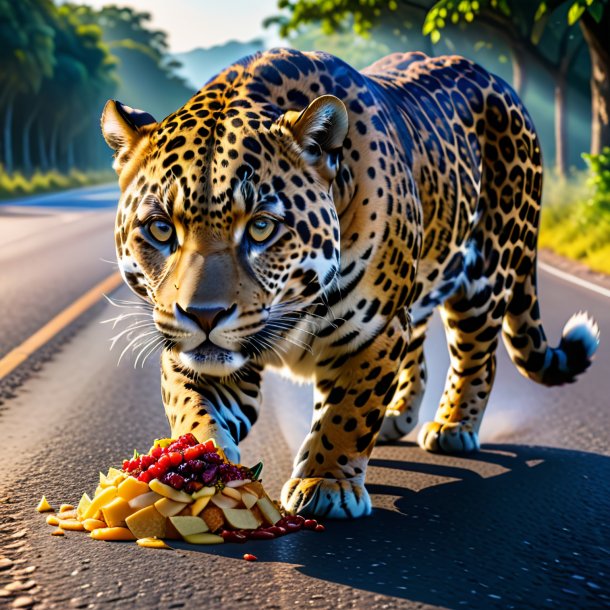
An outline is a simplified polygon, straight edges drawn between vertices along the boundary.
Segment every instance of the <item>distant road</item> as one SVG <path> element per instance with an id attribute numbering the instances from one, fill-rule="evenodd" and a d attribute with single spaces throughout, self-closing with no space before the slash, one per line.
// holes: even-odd
<path id="1" fill-rule="evenodd" d="M 119 351 L 108 352 L 108 341 L 115 331 L 99 322 L 118 314 L 111 305 L 100 306 L 93 319 L 9 400 L 0 414 L 0 529 L 0 555 L 18 563 L 0 573 L 0 584 L 33 582 L 23 592 L 45 608 L 201 608 L 211 606 L 234 610 L 258 608 L 426 609 L 431 608 L 514 609 L 610 608 L 610 414 L 610 299 L 542 271 L 540 278 L 542 316 L 549 339 L 556 344 L 565 320 L 578 309 L 588 309 L 599 321 L 603 340 L 596 362 L 577 384 L 549 390 L 522 378 L 501 349 L 496 383 L 482 431 L 483 452 L 465 459 L 427 454 L 408 442 L 375 448 L 367 482 L 376 508 L 372 518 L 358 522 L 328 522 L 325 534 L 304 533 L 269 542 L 196 548 L 178 544 L 175 552 L 148 551 L 131 544 L 98 543 L 72 532 L 62 540 L 50 536 L 43 518 L 32 509 L 43 492 L 55 505 L 94 490 L 97 472 L 168 432 L 160 401 L 158 360 L 153 355 L 143 368 L 134 369 L 132 359 L 116 365 Z M 3 349 L 11 348 L 114 269 L 99 259 L 114 260 L 112 229 L 114 209 L 90 209 L 90 201 L 116 201 L 117 192 L 89 189 L 69 200 L 71 208 L 0 206 L 1 332 Z M 264 459 L 264 483 L 276 497 L 289 472 L 291 460 L 310 423 L 311 387 L 293 385 L 271 374 L 265 380 L 262 417 L 242 446 L 244 464 Z M 424 406 L 424 419 L 431 417 L 443 388 L 447 362 L 442 329 L 435 318 L 425 349 L 431 378 Z M 253 552 L 260 560 L 252 564 L 241 560 L 243 552 Z M 116 296 L 131 299 L 130 292 L 123 287 Z"/>

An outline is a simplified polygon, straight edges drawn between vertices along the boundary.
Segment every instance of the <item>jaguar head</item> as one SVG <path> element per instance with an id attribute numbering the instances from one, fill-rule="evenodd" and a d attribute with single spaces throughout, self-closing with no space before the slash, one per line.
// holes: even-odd
<path id="1" fill-rule="evenodd" d="M 324 292 L 333 284 L 339 269 L 339 225 L 331 187 L 341 162 L 341 149 L 349 124 L 344 103 L 332 96 L 321 96 L 303 109 L 278 115 L 250 100 L 234 99 L 221 103 L 215 90 L 203 90 L 181 109 L 158 123 L 148 114 L 109 100 L 101 117 L 104 137 L 115 153 L 114 165 L 122 192 L 117 213 L 115 234 L 118 262 L 124 279 L 134 292 L 153 305 L 154 324 L 182 366 L 199 374 L 225 377 L 237 371 L 251 359 L 280 356 L 291 345 L 284 339 L 320 302 Z"/>

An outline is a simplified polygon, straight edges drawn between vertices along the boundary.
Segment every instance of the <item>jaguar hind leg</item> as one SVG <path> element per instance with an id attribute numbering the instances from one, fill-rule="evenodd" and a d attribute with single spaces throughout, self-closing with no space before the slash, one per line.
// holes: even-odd
<path id="1" fill-rule="evenodd" d="M 441 313 L 446 333 L 450 355 L 450 367 L 441 403 L 435 415 L 434 421 L 425 423 L 419 432 L 418 442 L 421 447 L 429 451 L 447 453 L 468 453 L 479 449 L 478 432 L 494 381 L 496 360 L 495 355 L 505 307 L 504 296 L 495 296 L 493 288 L 496 278 L 473 277 L 466 286 L 442 306 Z M 500 276 L 499 282 L 504 282 Z"/>
<path id="2" fill-rule="evenodd" d="M 411 340 L 408 347 L 404 366 L 400 372 L 397 389 L 392 401 L 386 411 L 377 442 L 390 442 L 398 440 L 408 434 L 417 424 L 419 411 L 423 398 L 426 384 L 427 374 L 423 348 L 428 321 L 427 319 L 413 327 Z"/>

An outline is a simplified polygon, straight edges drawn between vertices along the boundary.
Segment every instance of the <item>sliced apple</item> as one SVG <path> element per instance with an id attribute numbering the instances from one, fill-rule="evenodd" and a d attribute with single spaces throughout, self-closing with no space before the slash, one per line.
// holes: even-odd
<path id="1" fill-rule="evenodd" d="M 200 514 L 206 507 L 211 500 L 211 496 L 205 496 L 196 500 L 190 506 L 190 511 L 191 515 L 196 516 Z"/>
<path id="2" fill-rule="evenodd" d="M 259 498 L 267 496 L 261 483 L 257 481 L 254 481 L 243 486 L 243 488 L 239 491 L 246 491 L 255 495 Z"/>
<path id="3" fill-rule="evenodd" d="M 229 481 L 225 484 L 227 488 L 238 488 L 248 484 L 252 482 L 251 479 L 244 479 L 242 480 L 235 480 Z"/>
<path id="4" fill-rule="evenodd" d="M 148 492 L 149 488 L 147 484 L 134 478 L 136 477 L 129 476 L 118 485 L 118 496 L 128 501 L 129 501 L 138 496 Z"/>
<path id="5" fill-rule="evenodd" d="M 154 503 L 155 508 L 165 517 L 172 517 L 176 515 L 182 511 L 185 507 L 185 503 L 176 502 L 168 498 L 163 497 Z"/>
<path id="6" fill-rule="evenodd" d="M 111 502 L 104 506 L 101 509 L 104 520 L 109 527 L 122 526 L 128 516 L 132 514 L 134 510 L 124 498 L 115 497 Z"/>
<path id="7" fill-rule="evenodd" d="M 204 487 L 199 490 L 195 492 L 192 494 L 192 498 L 195 500 L 199 499 L 203 497 L 211 496 L 215 495 L 216 491 L 216 487 Z"/>
<path id="8" fill-rule="evenodd" d="M 170 486 L 163 483 L 157 479 L 153 479 L 149 484 L 150 489 L 166 497 L 178 502 L 189 503 L 192 501 L 192 496 L 184 492 L 177 490 Z"/>
<path id="9" fill-rule="evenodd" d="M 154 506 L 149 506 L 132 514 L 125 520 L 128 528 L 133 533 L 136 538 L 156 537 L 161 538 L 165 537 L 166 525 L 166 518 L 158 512 Z"/>
<path id="10" fill-rule="evenodd" d="M 148 506 L 153 505 L 157 501 L 163 497 L 159 494 L 153 491 L 148 492 L 135 497 L 128 502 L 131 508 L 135 510 L 139 510 Z"/>
<path id="11" fill-rule="evenodd" d="M 81 519 L 91 504 L 92 500 L 87 493 L 83 493 L 76 510 L 77 518 Z"/>
<path id="12" fill-rule="evenodd" d="M 211 502 L 221 509 L 228 508 L 235 508 L 239 506 L 239 502 L 235 499 L 234 499 L 222 494 L 217 494 L 212 497 Z"/>
<path id="13" fill-rule="evenodd" d="M 228 487 L 224 487 L 222 490 L 222 494 L 239 502 L 241 501 L 241 493 L 236 489 L 235 489 Z"/>
<path id="14" fill-rule="evenodd" d="M 260 510 L 262 515 L 266 522 L 271 525 L 275 525 L 282 517 L 280 513 L 274 504 L 267 497 L 263 497 L 257 501 L 257 505 Z"/>
<path id="15" fill-rule="evenodd" d="M 251 493 L 247 492 L 242 492 L 241 496 L 241 500 L 245 507 L 248 509 L 252 508 L 256 503 L 258 499 L 259 498 L 255 495 Z"/>
<path id="16" fill-rule="evenodd" d="M 256 529 L 261 523 L 249 509 L 226 508 L 223 511 L 226 521 L 235 529 Z"/>
<path id="17" fill-rule="evenodd" d="M 179 532 L 181 536 L 185 538 L 192 535 L 202 533 L 209 531 L 208 525 L 206 523 L 202 518 L 194 516 L 176 516 L 170 517 L 170 521 L 175 528 Z"/>
<path id="18" fill-rule="evenodd" d="M 95 517 L 100 509 L 110 503 L 117 495 L 117 487 L 108 487 L 99 493 L 101 494 L 95 496 L 89 506 L 83 514 L 81 519 L 95 518 Z"/>
<path id="19" fill-rule="evenodd" d="M 191 544 L 220 544 L 224 543 L 224 539 L 220 536 L 214 534 L 208 533 L 200 533 L 184 537 L 184 540 Z"/>

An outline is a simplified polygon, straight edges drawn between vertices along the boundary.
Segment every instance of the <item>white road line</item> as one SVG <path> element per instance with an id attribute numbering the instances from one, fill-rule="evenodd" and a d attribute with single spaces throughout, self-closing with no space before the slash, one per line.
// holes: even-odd
<path id="1" fill-rule="evenodd" d="M 610 298 L 610 289 L 608 289 L 563 271 L 543 262 L 538 262 L 538 267 L 544 271 L 568 282 L 590 290 L 608 298 Z"/>

